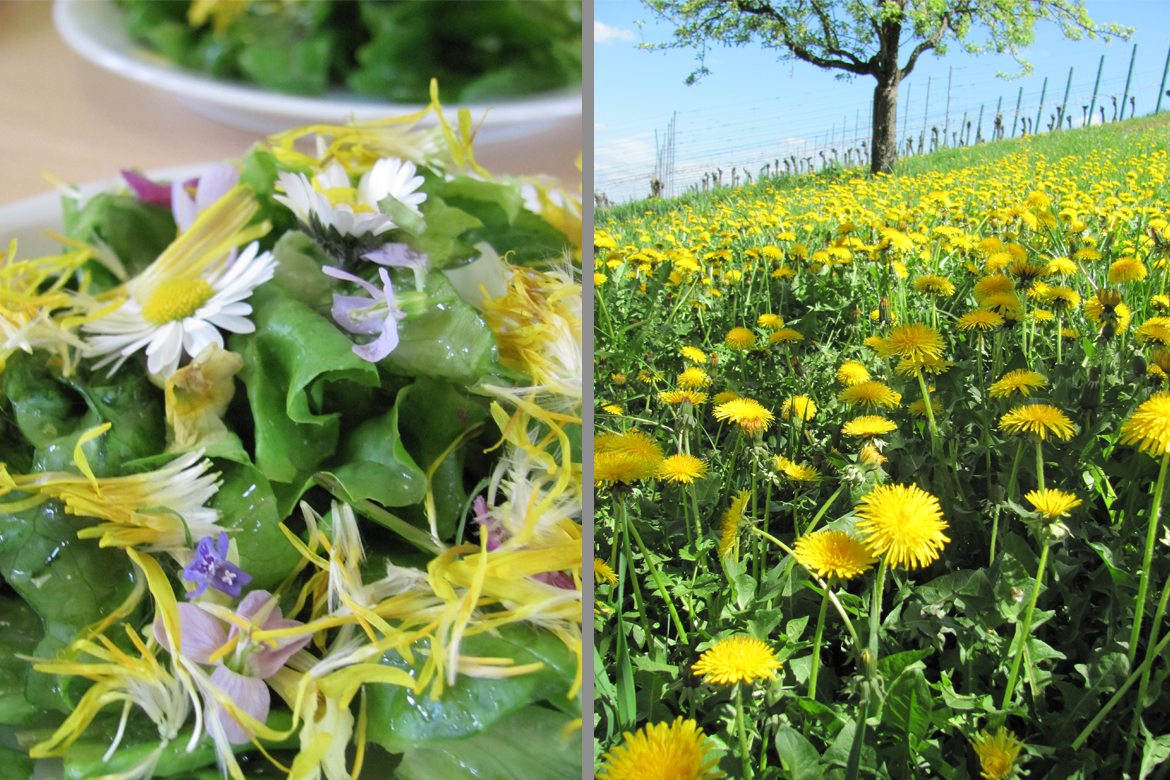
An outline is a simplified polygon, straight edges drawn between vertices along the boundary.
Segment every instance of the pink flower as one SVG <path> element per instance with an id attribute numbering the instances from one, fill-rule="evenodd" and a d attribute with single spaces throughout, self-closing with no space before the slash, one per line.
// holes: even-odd
<path id="1" fill-rule="evenodd" d="M 254 642 L 248 637 L 242 637 L 235 649 L 219 660 L 211 662 L 211 655 L 240 632 L 234 624 L 228 632 L 219 620 L 196 604 L 180 603 L 178 607 L 180 622 L 180 654 L 196 664 L 214 667 L 210 677 L 212 683 L 242 710 L 261 722 L 266 721 L 270 707 L 270 693 L 264 680 L 276 674 L 292 656 L 310 642 L 310 635 L 277 639 L 275 649 L 265 642 Z M 270 630 L 304 625 L 300 621 L 285 619 L 271 594 L 265 591 L 252 591 L 241 601 L 236 611 L 237 616 L 252 622 L 259 629 Z M 231 744 L 249 743 L 249 736 L 219 704 L 212 700 L 205 702 L 205 717 L 209 720 L 215 714 Z M 161 646 L 173 653 L 160 614 L 153 623 L 154 636 Z"/>

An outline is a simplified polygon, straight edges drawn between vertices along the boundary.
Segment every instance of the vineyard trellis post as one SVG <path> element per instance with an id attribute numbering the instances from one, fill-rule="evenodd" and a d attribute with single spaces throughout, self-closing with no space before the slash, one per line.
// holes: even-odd
<path id="1" fill-rule="evenodd" d="M 1057 115 L 1058 126 L 1056 129 L 1060 129 L 1059 125 L 1063 122 L 1067 106 L 1067 103 L 1073 75 L 1074 67 L 1070 66 L 1070 70 L 1062 103 Z"/>
<path id="2" fill-rule="evenodd" d="M 1168 72 L 1170 72 L 1170 49 L 1168 49 L 1166 61 L 1164 68 L 1163 74 L 1158 92 L 1158 97 L 1154 114 L 1159 113 L 1163 95 L 1165 94 L 1166 81 Z"/>
<path id="3" fill-rule="evenodd" d="M 1038 127 L 1039 127 L 1045 100 L 1048 77 L 1046 76 L 1043 82 L 1039 108 L 1035 122 L 1033 126 L 1033 132 L 1038 132 Z"/>
<path id="4" fill-rule="evenodd" d="M 996 113 L 996 119 L 993 125 L 993 140 L 1002 140 L 1002 116 L 1001 112 L 1002 108 L 1002 95 L 998 97 Z M 996 137 L 997 134 L 1000 137 Z"/>
<path id="5" fill-rule="evenodd" d="M 1019 90 L 1016 109 L 1013 124 L 1012 136 L 1014 139 L 1018 121 L 1022 98 L 1023 87 L 1021 86 Z"/>
<path id="6" fill-rule="evenodd" d="M 981 104 L 978 121 L 976 126 L 975 141 L 976 145 L 978 143 L 981 137 L 981 128 L 984 110 L 984 104 Z"/>
<path id="7" fill-rule="evenodd" d="M 948 74 L 947 98 L 943 134 L 943 145 L 946 147 L 949 130 L 949 115 L 951 95 L 951 90 L 953 71 L 953 66 L 950 66 Z"/>
<path id="8" fill-rule="evenodd" d="M 902 141 L 904 143 L 906 139 L 908 131 L 908 125 L 910 109 L 910 100 L 912 84 L 907 84 L 907 88 L 905 110 L 903 111 L 904 119 L 904 123 Z M 1170 59 L 1168 59 L 1168 63 L 1170 63 Z"/>
<path id="9" fill-rule="evenodd" d="M 1100 59 L 1099 66 L 1094 87 L 1088 114 L 1088 126 L 1091 126 L 1097 97 L 1105 58 L 1105 54 L 1102 54 Z"/>
<path id="10" fill-rule="evenodd" d="M 1125 104 L 1128 98 L 1134 64 L 1136 57 L 1137 44 L 1135 42 L 1131 55 L 1131 59 L 1128 71 L 1125 88 L 1123 93 L 1121 109 L 1118 119 L 1124 119 Z"/>
<path id="11" fill-rule="evenodd" d="M 925 135 L 928 124 L 929 102 L 930 93 L 931 77 L 928 76 L 928 80 L 926 100 L 924 111 L 924 120 L 922 132 L 920 136 L 919 149 L 921 151 L 925 143 Z"/>

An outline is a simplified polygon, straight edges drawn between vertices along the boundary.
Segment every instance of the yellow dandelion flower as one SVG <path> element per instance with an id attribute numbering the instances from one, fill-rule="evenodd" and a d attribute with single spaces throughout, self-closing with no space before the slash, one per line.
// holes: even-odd
<path id="1" fill-rule="evenodd" d="M 1130 445 L 1137 444 L 1140 450 L 1156 457 L 1165 455 L 1170 449 L 1170 392 L 1159 392 L 1143 403 L 1130 415 L 1122 426 L 1121 443 Z"/>
<path id="2" fill-rule="evenodd" d="M 691 668 L 696 675 L 703 675 L 706 683 L 728 685 L 760 679 L 775 679 L 775 673 L 782 665 L 771 648 L 760 640 L 744 636 L 732 636 L 719 642 L 704 652 Z"/>
<path id="3" fill-rule="evenodd" d="M 822 480 L 822 476 L 816 468 L 806 464 L 797 464 L 780 455 L 773 457 L 776 470 L 794 482 L 801 483 L 815 483 Z"/>
<path id="4" fill-rule="evenodd" d="M 790 328 L 781 328 L 769 334 L 768 342 L 771 344 L 785 343 L 799 341 L 804 339 L 803 335 Z"/>
<path id="5" fill-rule="evenodd" d="M 609 584 L 616 584 L 617 580 L 617 576 L 607 562 L 595 557 L 594 562 L 595 583 L 599 584 L 605 582 Z"/>
<path id="6" fill-rule="evenodd" d="M 715 418 L 721 421 L 730 421 L 740 426 L 743 431 L 753 436 L 767 429 L 774 420 L 774 415 L 755 400 L 743 398 L 738 398 L 716 406 L 713 411 Z"/>
<path id="7" fill-rule="evenodd" d="M 1051 276 L 1056 275 L 1065 276 L 1075 274 L 1078 270 L 1078 265 L 1066 257 L 1057 257 L 1050 260 L 1047 267 L 1047 275 Z"/>
<path id="8" fill-rule="evenodd" d="M 740 398 L 738 394 L 732 391 L 722 391 L 714 396 L 712 400 L 712 404 L 720 405 L 733 400 Z"/>
<path id="9" fill-rule="evenodd" d="M 607 281 L 608 277 L 604 273 L 596 272 L 594 274 L 594 283 L 595 287 L 600 287 Z"/>
<path id="10" fill-rule="evenodd" d="M 877 352 L 878 352 L 879 348 L 883 346 L 885 341 L 882 337 L 876 336 L 870 336 L 863 341 L 863 345 Z"/>
<path id="11" fill-rule="evenodd" d="M 913 416 L 926 417 L 926 407 L 922 398 L 913 402 L 908 406 L 908 410 Z M 943 409 L 940 401 L 936 398 L 931 397 L 931 409 L 936 417 L 942 413 Z"/>
<path id="12" fill-rule="evenodd" d="M 627 381 L 627 376 L 623 373 L 612 373 L 610 376 L 612 383 L 616 385 L 625 385 Z"/>
<path id="13" fill-rule="evenodd" d="M 981 731 L 978 737 L 971 742 L 980 762 L 982 777 L 986 780 L 1005 780 L 1014 774 L 1018 757 L 1023 743 L 1016 739 L 1014 732 L 1008 732 L 1002 725 L 993 737 L 985 731 Z"/>
<path id="14" fill-rule="evenodd" d="M 700 391 L 690 390 L 690 391 L 681 391 L 681 400 L 690 402 L 694 406 L 700 405 L 706 402 L 708 397 L 706 393 Z"/>
<path id="15" fill-rule="evenodd" d="M 989 393 L 992 397 L 1008 397 L 1015 392 L 1027 397 L 1033 389 L 1046 387 L 1048 383 L 1047 378 L 1038 373 L 1023 369 L 1017 369 L 1009 372 L 1002 378 L 990 386 Z"/>
<path id="16" fill-rule="evenodd" d="M 659 391 L 659 400 L 668 404 L 678 404 L 687 399 L 687 394 L 680 391 Z"/>
<path id="17" fill-rule="evenodd" d="M 694 720 L 685 720 L 680 716 L 670 725 L 664 723 L 650 724 L 635 734 L 625 733 L 625 742 L 604 755 L 604 763 L 597 776 L 603 780 L 647 780 L 651 778 L 669 778 L 673 780 L 714 780 L 725 777 L 725 773 L 716 770 L 717 760 L 705 758 L 712 746 Z"/>
<path id="18" fill-rule="evenodd" d="M 943 532 L 949 527 L 942 517 L 942 511 L 936 498 L 915 485 L 876 486 L 856 507 L 857 516 L 861 518 L 854 529 L 863 536 L 863 542 L 874 556 L 884 556 L 890 566 L 904 565 L 907 569 L 923 567 L 934 561 L 949 539 Z"/>
<path id="19" fill-rule="evenodd" d="M 973 294 L 976 301 L 982 305 L 984 301 L 988 296 L 1009 293 L 1014 293 L 1016 288 L 1014 280 L 1003 274 L 993 274 L 982 278 L 974 285 Z"/>
<path id="20" fill-rule="evenodd" d="M 707 361 L 707 355 L 701 349 L 691 346 L 685 346 L 681 348 L 680 353 L 684 359 L 696 364 L 705 364 Z"/>
<path id="21" fill-rule="evenodd" d="M 860 451 L 858 457 L 858 463 L 872 468 L 876 468 L 888 461 L 873 444 L 866 444 Z"/>
<path id="22" fill-rule="evenodd" d="M 1079 294 L 1070 288 L 1058 286 L 1049 286 L 1044 290 L 1043 299 L 1055 309 L 1058 311 L 1064 311 L 1076 309 L 1081 304 L 1081 298 Z"/>
<path id="23" fill-rule="evenodd" d="M 1110 283 L 1117 283 L 1144 280 L 1148 274 L 1145 265 L 1134 256 L 1125 256 L 1110 264 L 1108 279 Z"/>
<path id="24" fill-rule="evenodd" d="M 986 296 L 980 303 L 983 308 L 1000 314 L 1013 319 L 1019 319 L 1019 313 L 1022 309 L 1022 304 L 1018 295 L 1014 291 L 1006 293 L 998 293 Z"/>
<path id="25" fill-rule="evenodd" d="M 1150 300 L 1152 307 L 1161 311 L 1170 311 L 1170 296 L 1164 295 L 1153 295 Z"/>
<path id="26" fill-rule="evenodd" d="M 595 484 L 600 485 L 604 483 L 613 484 L 619 482 L 628 484 L 633 481 L 653 478 L 664 458 L 660 447 L 651 437 L 639 431 L 634 430 L 619 434 L 603 434 L 596 437 L 594 443 Z"/>
<path id="27" fill-rule="evenodd" d="M 696 366 L 693 366 L 686 369 L 679 375 L 677 380 L 679 385 L 686 389 L 700 389 L 711 385 L 711 380 L 707 373 L 702 369 Z"/>
<path id="28" fill-rule="evenodd" d="M 758 325 L 763 328 L 774 330 L 778 330 L 784 326 L 784 318 L 777 314 L 766 313 L 760 315 L 758 319 Z"/>
<path id="29" fill-rule="evenodd" d="M 867 369 L 860 363 L 853 361 L 847 361 L 842 364 L 837 373 L 837 380 L 848 387 L 858 385 L 869 381 L 870 375 Z"/>
<path id="30" fill-rule="evenodd" d="M 867 571 L 877 560 L 859 539 L 846 532 L 827 530 L 823 530 L 816 533 L 805 535 L 796 540 L 793 550 L 798 563 L 816 572 L 818 576 L 840 579 L 849 579 Z"/>
<path id="31" fill-rule="evenodd" d="M 954 362 L 945 360 L 940 358 L 927 358 L 921 361 L 916 361 L 910 358 L 905 358 L 900 361 L 896 367 L 897 373 L 908 376 L 914 375 L 917 370 L 921 370 L 925 373 L 935 375 L 940 375 L 944 373 L 954 366 Z"/>
<path id="32" fill-rule="evenodd" d="M 944 347 L 943 341 L 938 332 L 923 324 L 913 323 L 895 327 L 877 348 L 878 355 L 884 358 L 897 357 L 910 359 L 920 363 L 929 358 L 941 358 Z"/>
<path id="33" fill-rule="evenodd" d="M 894 408 L 900 404 L 900 398 L 892 389 L 880 382 L 872 380 L 848 387 L 839 393 L 837 397 L 840 401 L 853 405 L 869 406 L 875 408 L 879 407 Z"/>
<path id="34" fill-rule="evenodd" d="M 940 297 L 948 297 L 954 294 L 955 290 L 955 285 L 944 277 L 936 275 L 924 275 L 916 279 L 913 284 L 914 289 L 919 292 Z"/>
<path id="35" fill-rule="evenodd" d="M 1056 489 L 1044 489 L 1027 493 L 1025 497 L 1035 507 L 1036 511 L 1050 519 L 1066 516 L 1074 508 L 1083 503 L 1075 495 L 1066 493 Z"/>
<path id="36" fill-rule="evenodd" d="M 735 327 L 726 335 L 725 340 L 726 345 L 732 349 L 741 350 L 749 349 L 755 345 L 756 337 L 754 333 L 746 328 L 740 327 Z"/>
<path id="37" fill-rule="evenodd" d="M 1004 319 L 999 313 L 983 310 L 977 310 L 966 313 L 957 319 L 956 326 L 962 331 L 978 330 L 985 331 L 1001 327 L 1004 323 Z"/>
<path id="38" fill-rule="evenodd" d="M 794 415 L 806 421 L 814 418 L 817 412 L 817 408 L 812 400 L 805 396 L 801 395 L 790 398 L 785 401 L 782 407 L 782 415 L 785 420 L 790 419 L 790 415 Z"/>
<path id="39" fill-rule="evenodd" d="M 685 453 L 681 453 L 665 458 L 659 468 L 658 477 L 663 480 L 680 483 L 691 484 L 696 479 L 701 479 L 707 476 L 708 468 L 706 463 L 701 459 Z"/>
<path id="40" fill-rule="evenodd" d="M 1075 261 L 1093 261 L 1100 260 L 1102 256 L 1101 252 L 1091 247 L 1078 250 L 1073 254 L 1072 259 Z"/>
<path id="41" fill-rule="evenodd" d="M 740 492 L 725 512 L 721 521 L 721 538 L 719 550 L 721 556 L 726 555 L 730 552 L 737 538 L 744 509 L 747 503 L 750 491 L 745 489 Z"/>
<path id="42" fill-rule="evenodd" d="M 879 436 L 897 429 L 897 424 L 881 416 L 872 415 L 856 418 L 846 423 L 842 429 L 842 433 L 847 436 L 866 437 Z"/>
<path id="43" fill-rule="evenodd" d="M 1057 438 L 1068 441 L 1075 432 L 1075 428 L 1071 420 L 1060 410 L 1050 405 L 1040 404 L 1031 404 L 1017 407 L 1003 416 L 999 423 L 999 429 L 1013 433 L 1035 433 L 1044 441 L 1049 433 Z"/>
<path id="44" fill-rule="evenodd" d="M 614 403 L 609 403 L 602 406 L 603 411 L 604 411 L 611 415 L 618 416 L 623 416 L 624 410 L 620 404 Z"/>

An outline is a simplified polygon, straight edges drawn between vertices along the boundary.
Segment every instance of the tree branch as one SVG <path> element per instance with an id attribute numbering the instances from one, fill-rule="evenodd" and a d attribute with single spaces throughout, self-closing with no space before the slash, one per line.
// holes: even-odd
<path id="1" fill-rule="evenodd" d="M 926 51 L 931 50 L 937 47 L 948 29 L 950 29 L 948 14 L 944 14 L 939 25 L 929 38 L 919 43 L 912 52 L 905 67 L 900 70 L 899 75 L 899 81 L 906 78 L 912 71 L 920 55 Z"/>
<path id="2" fill-rule="evenodd" d="M 861 75 L 875 75 L 877 71 L 868 63 L 863 62 L 850 52 L 831 50 L 826 40 L 826 47 L 834 56 L 844 56 L 851 59 L 836 59 L 829 57 L 823 57 L 813 53 L 805 46 L 795 40 L 787 19 L 781 15 L 767 2 L 753 5 L 749 0 L 723 0 L 723 2 L 734 4 L 737 9 L 743 13 L 767 18 L 774 22 L 781 36 L 784 45 L 797 58 L 826 69 L 839 69 Z"/>

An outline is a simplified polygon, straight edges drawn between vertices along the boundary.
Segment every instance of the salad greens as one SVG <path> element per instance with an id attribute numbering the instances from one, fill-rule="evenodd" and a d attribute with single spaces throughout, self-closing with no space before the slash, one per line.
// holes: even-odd
<path id="1" fill-rule="evenodd" d="M 534 94 L 576 85 L 581 81 L 581 3 L 577 0 L 485 0 L 474 2 L 315 0 L 203 0 L 159 3 L 152 0 L 119 0 L 129 35 L 177 64 L 224 79 L 248 81 L 279 92 L 316 96 L 342 86 L 356 93 L 398 102 L 428 102 L 428 82 L 435 76 L 443 86 L 443 100 L 473 102 Z"/>
<path id="2" fill-rule="evenodd" d="M 455 129 L 444 121 L 432 86 L 439 128 L 415 129 L 420 116 L 348 126 L 295 131 L 282 135 L 189 181 L 161 182 L 128 170 L 125 188 L 83 200 L 72 190 L 63 196 L 66 232 L 61 254 L 25 260 L 14 243 L 0 260 L 0 496 L 0 722 L 26 751 L 3 760 L 23 773 L 36 759 L 63 755 L 67 778 L 450 778 L 576 777 L 580 766 L 581 531 L 580 201 L 542 180 L 495 179 L 475 163 L 465 115 Z"/>

